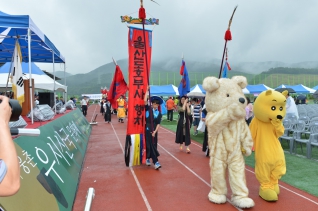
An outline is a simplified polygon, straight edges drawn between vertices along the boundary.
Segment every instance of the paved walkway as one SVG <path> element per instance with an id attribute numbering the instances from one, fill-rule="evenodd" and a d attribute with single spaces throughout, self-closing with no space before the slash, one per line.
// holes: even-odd
<path id="1" fill-rule="evenodd" d="M 195 142 L 190 145 L 191 149 L 191 154 L 187 154 L 179 151 L 178 145 L 174 143 L 175 133 L 166 129 L 161 127 L 159 131 L 159 142 L 158 149 L 161 154 L 159 158 L 162 168 L 156 171 L 153 166 L 142 165 L 129 168 L 125 166 L 123 150 L 125 141 L 126 131 L 126 123 L 119 123 L 116 116 L 112 114 L 112 124 L 105 123 L 99 111 L 99 106 L 91 105 L 86 118 L 90 121 L 95 109 L 98 114 L 97 120 L 98 124 L 93 126 L 92 133 L 89 142 L 82 174 L 77 194 L 74 205 L 74 211 L 82 211 L 85 206 L 87 190 L 92 186 L 95 190 L 95 197 L 92 204 L 91 210 L 94 211 L 118 211 L 127 210 L 131 211 L 156 210 L 160 211 L 167 210 L 187 210 L 191 211 L 202 210 L 241 210 L 228 203 L 220 205 L 209 202 L 207 196 L 210 190 L 209 160 L 201 150 L 201 145 Z M 246 172 L 247 182 L 250 193 L 250 197 L 255 201 L 255 207 L 248 210 L 286 210 L 290 211 L 297 210 L 318 210 L 318 198 L 290 186 L 280 181 L 280 186 L 281 192 L 279 196 L 279 201 L 272 203 L 267 202 L 261 199 L 258 195 L 258 183 L 254 174 L 254 169 L 247 167 Z M 231 190 L 228 186 L 228 199 L 230 199 Z"/>

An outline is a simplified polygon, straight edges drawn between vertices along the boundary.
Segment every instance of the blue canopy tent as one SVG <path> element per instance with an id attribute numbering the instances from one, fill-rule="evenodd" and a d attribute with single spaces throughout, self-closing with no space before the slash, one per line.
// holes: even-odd
<path id="1" fill-rule="evenodd" d="M 314 87 L 311 89 L 318 90 L 318 85 Z"/>
<path id="2" fill-rule="evenodd" d="M 175 86 L 171 84 L 167 85 L 161 85 L 163 86 L 151 85 L 150 88 L 150 94 L 152 95 L 169 96 L 174 96 L 179 95 L 178 88 Z"/>
<path id="3" fill-rule="evenodd" d="M 287 85 L 283 84 L 277 87 L 278 88 L 291 88 L 297 93 L 301 93 L 305 94 L 314 93 L 315 91 L 316 90 L 307 87 L 301 84 L 295 85 Z"/>
<path id="4" fill-rule="evenodd" d="M 32 20 L 29 15 L 11 15 L 4 13 L 0 11 L 0 51 L 0 63 L 11 62 L 15 44 L 16 39 L 19 39 L 19 43 L 21 47 L 22 59 L 23 62 L 29 62 L 28 42 L 30 41 L 31 53 L 31 57 L 30 55 L 31 62 L 59 63 L 63 63 L 66 61 L 59 51 L 43 32 L 36 26 Z M 29 41 L 28 35 L 29 29 L 30 31 L 30 40 Z M 53 51 L 55 55 L 53 61 L 52 52 Z"/>
<path id="5" fill-rule="evenodd" d="M 17 38 L 21 47 L 22 61 L 29 63 L 29 79 L 31 84 L 32 75 L 32 71 L 31 62 L 38 62 L 53 63 L 53 74 L 55 75 L 54 63 L 65 63 L 65 59 L 54 45 L 42 31 L 36 26 L 32 20 L 29 15 L 11 15 L 4 13 L 0 11 L 0 63 L 11 62 Z M 30 101 L 32 107 L 32 95 L 30 95 L 31 100 Z M 33 116 L 31 112 L 32 122 L 33 124 Z M 32 89 L 30 86 L 30 93 Z M 65 70 L 65 64 L 64 67 Z"/>
<path id="6" fill-rule="evenodd" d="M 257 85 L 247 85 L 246 89 L 248 90 L 250 94 L 257 94 L 267 90 L 270 89 L 272 90 L 273 89 L 263 84 L 259 84 Z"/>

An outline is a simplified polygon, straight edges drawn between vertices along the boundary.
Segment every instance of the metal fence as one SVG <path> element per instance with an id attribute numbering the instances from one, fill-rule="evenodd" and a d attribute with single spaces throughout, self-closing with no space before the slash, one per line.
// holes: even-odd
<path id="1" fill-rule="evenodd" d="M 260 74 L 256 75 L 244 73 L 237 73 L 234 71 L 229 71 L 228 76 L 230 78 L 236 75 L 241 75 L 246 77 L 249 84 L 253 85 L 258 84 L 264 84 L 272 88 L 275 88 L 282 84 L 291 85 L 302 84 L 306 86 L 311 88 L 318 85 L 318 75 L 306 74 L 295 75 L 287 74 Z M 177 72 L 163 72 L 157 71 L 151 73 L 150 78 L 150 84 L 155 85 L 163 85 L 172 84 L 178 86 L 181 79 L 181 75 Z M 198 84 L 202 84 L 203 79 L 208 76 L 218 77 L 218 73 L 214 73 L 202 72 L 203 73 L 195 72 L 189 72 L 189 77 L 191 86 Z"/>

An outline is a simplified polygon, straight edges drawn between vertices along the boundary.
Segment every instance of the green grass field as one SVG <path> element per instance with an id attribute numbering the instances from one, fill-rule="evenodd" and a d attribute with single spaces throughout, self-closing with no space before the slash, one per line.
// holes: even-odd
<path id="1" fill-rule="evenodd" d="M 303 154 L 301 153 L 301 149 L 298 143 L 297 151 L 300 155 L 291 154 L 288 152 L 289 147 L 287 142 L 282 142 L 282 146 L 285 151 L 285 154 L 287 170 L 286 174 L 281 178 L 281 180 L 295 187 L 318 197 L 318 161 L 314 159 L 318 159 L 318 149 L 316 148 L 313 149 L 313 159 L 310 159 L 304 158 L 306 151 L 306 147 L 307 146 L 303 145 Z M 168 129 L 172 131 L 176 131 L 177 121 L 167 122 L 165 114 L 161 123 L 161 126 Z M 191 127 L 191 139 L 197 142 L 202 144 L 204 135 L 201 131 L 197 136 L 193 136 L 193 130 Z M 254 151 L 251 156 L 245 157 L 245 161 L 246 165 L 255 168 Z M 177 113 L 174 113 L 174 119 L 176 119 L 178 115 Z M 202 152 L 202 156 L 204 156 L 204 152 Z"/>

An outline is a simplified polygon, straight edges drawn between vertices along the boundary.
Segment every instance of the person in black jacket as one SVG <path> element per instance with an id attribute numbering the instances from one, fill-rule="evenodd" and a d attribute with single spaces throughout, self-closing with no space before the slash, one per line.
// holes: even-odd
<path id="1" fill-rule="evenodd" d="M 111 105 L 109 101 L 107 99 L 106 101 L 103 105 L 103 108 L 105 112 L 104 116 L 105 122 L 106 122 L 110 123 L 111 121 Z"/>
<path id="2" fill-rule="evenodd" d="M 208 140 L 208 133 L 207 126 L 205 126 L 204 137 L 202 147 L 202 151 L 206 153 L 205 154 L 208 158 L 209 156 Z M 207 113 L 205 106 L 202 111 L 202 116 L 201 121 L 205 122 L 205 120 Z"/>
<path id="3" fill-rule="evenodd" d="M 104 104 L 105 102 L 103 98 L 100 103 L 100 112 L 103 116 L 105 112 L 104 106 L 105 108 Z"/>
<path id="4" fill-rule="evenodd" d="M 150 159 L 151 158 L 154 164 L 156 170 L 160 168 L 161 168 L 161 166 L 158 160 L 158 156 L 160 155 L 157 149 L 158 137 L 158 132 L 160 125 L 162 117 L 162 115 L 158 108 L 161 103 L 160 104 L 160 99 L 162 100 L 161 98 L 157 97 L 152 97 L 151 100 L 151 106 L 148 105 L 147 98 L 147 94 L 146 94 L 144 99 L 145 103 L 145 114 L 146 122 L 145 129 L 146 151 L 146 165 L 151 166 Z"/>
<path id="5" fill-rule="evenodd" d="M 182 151 L 183 143 L 184 143 L 187 149 L 186 150 L 187 153 L 190 153 L 190 150 L 189 145 L 191 144 L 190 133 L 190 125 L 191 125 L 189 116 L 191 112 L 190 110 L 190 106 L 188 100 L 189 99 L 185 96 L 184 96 L 180 99 L 178 107 L 179 117 L 177 125 L 175 143 L 180 144 L 180 151 Z"/>

